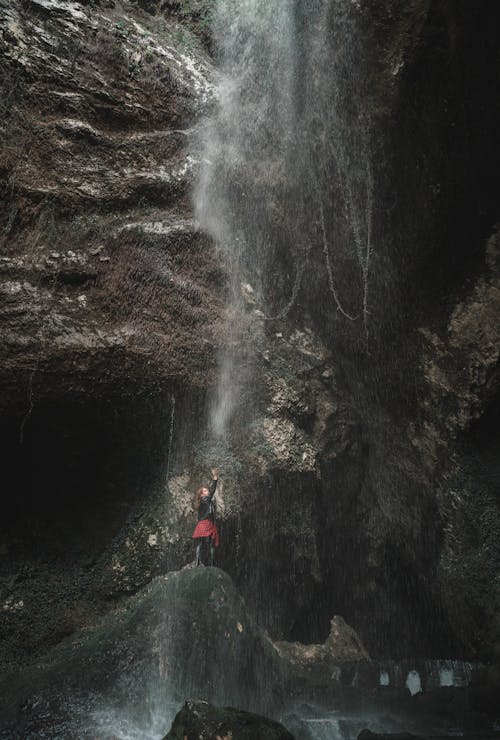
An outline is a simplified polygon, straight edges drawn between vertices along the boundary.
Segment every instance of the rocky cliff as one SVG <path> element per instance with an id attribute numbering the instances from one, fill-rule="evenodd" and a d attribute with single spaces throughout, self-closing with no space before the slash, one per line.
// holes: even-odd
<path id="1" fill-rule="evenodd" d="M 223 309 L 224 275 L 210 244 L 194 227 L 189 194 L 195 160 L 191 147 L 192 130 L 211 97 L 210 66 L 202 41 L 176 13 L 153 16 L 134 4 L 41 2 L 1 3 L 2 88 L 1 171 L 2 200 L 1 314 L 2 330 L 2 433 L 9 493 L 2 521 L 4 645 L 15 646 L 20 624 L 29 636 L 22 650 L 34 651 L 85 622 L 96 604 L 88 589 L 98 589 L 104 573 L 120 574 L 122 567 L 115 558 L 127 521 L 151 507 L 151 492 L 162 489 L 168 465 L 170 424 L 177 398 L 177 415 L 192 418 L 203 405 L 203 392 L 212 377 Z M 151 577 L 151 567 L 141 562 L 141 583 Z M 146 532 L 144 554 L 156 551 Z"/>
<path id="2" fill-rule="evenodd" d="M 342 251 L 348 227 L 338 212 L 338 184 L 332 182 L 323 200 L 323 219 L 313 216 L 307 265 L 296 293 L 289 229 L 277 195 L 273 229 L 280 237 L 276 276 L 265 288 L 277 320 L 265 320 L 250 282 L 241 286 L 244 315 L 236 341 L 242 366 L 252 367 L 253 381 L 241 392 L 241 413 L 229 441 L 215 445 L 205 435 L 207 393 L 214 383 L 218 351 L 225 346 L 227 267 L 209 239 L 195 227 L 190 194 L 199 163 L 197 130 L 214 105 L 215 70 L 209 55 L 210 3 L 20 0 L 0 3 L 2 62 L 0 324 L 1 425 L 6 483 L 1 527 L 2 655 L 6 663 L 29 660 L 75 630 L 91 624 L 158 574 L 175 568 L 191 559 L 192 494 L 216 461 L 223 471 L 219 502 L 223 542 L 218 561 L 235 578 L 263 624 L 278 638 L 323 643 L 333 614 L 340 614 L 358 631 L 371 654 L 491 656 L 499 640 L 495 575 L 498 571 L 498 411 L 499 291 L 496 174 L 500 157 L 497 135 L 500 116 L 496 95 L 500 74 L 495 34 L 498 12 L 490 3 L 412 2 L 353 3 L 362 33 L 363 83 L 356 93 L 369 111 L 374 148 L 373 252 L 366 320 L 347 320 L 330 286 L 323 234 L 338 246 L 333 267 L 347 310 L 359 304 L 361 292 Z M 278 311 L 290 294 L 295 299 L 285 314 Z"/>

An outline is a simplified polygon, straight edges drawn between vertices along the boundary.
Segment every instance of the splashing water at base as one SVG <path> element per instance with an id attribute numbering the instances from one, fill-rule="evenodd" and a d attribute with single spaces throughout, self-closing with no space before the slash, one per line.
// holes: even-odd
<path id="1" fill-rule="evenodd" d="M 161 740 L 166 735 L 180 707 L 176 704 L 164 706 L 164 712 L 154 714 L 149 721 L 138 723 L 136 719 L 124 717 L 122 712 L 115 714 L 109 711 L 95 712 L 92 717 L 87 730 L 93 736 L 99 738 L 113 738 L 113 740 Z"/>

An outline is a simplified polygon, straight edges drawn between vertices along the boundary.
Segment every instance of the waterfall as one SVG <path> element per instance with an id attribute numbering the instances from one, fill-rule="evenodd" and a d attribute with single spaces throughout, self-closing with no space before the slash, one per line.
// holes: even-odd
<path id="1" fill-rule="evenodd" d="M 317 297 L 331 306 L 342 321 L 358 321 L 368 327 L 374 185 L 371 125 L 362 60 L 357 3 L 346 0 L 278 0 L 271 4 L 264 0 L 218 0 L 214 21 L 214 32 L 219 72 L 216 109 L 202 131 L 200 174 L 194 197 L 196 218 L 200 228 L 212 236 L 230 275 L 226 349 L 220 359 L 219 382 L 212 401 L 211 428 L 214 438 L 225 438 L 243 388 L 251 376 L 251 363 L 240 361 L 245 331 L 243 285 L 250 287 L 255 307 L 265 318 L 280 322 L 291 310 L 307 277 L 314 291 L 322 284 L 328 294 Z M 315 265 L 319 254 L 321 275 L 312 274 Z"/>

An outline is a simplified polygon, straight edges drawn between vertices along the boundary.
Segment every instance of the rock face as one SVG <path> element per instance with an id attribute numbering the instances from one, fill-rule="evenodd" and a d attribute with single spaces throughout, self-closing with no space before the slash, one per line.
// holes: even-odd
<path id="1" fill-rule="evenodd" d="M 167 724 L 166 708 L 179 705 L 186 696 L 194 695 L 218 704 L 225 699 L 235 706 L 244 706 L 260 712 L 275 711 L 282 702 L 285 668 L 267 635 L 252 620 L 244 603 L 228 576 L 216 568 L 192 568 L 160 577 L 128 601 L 126 606 L 111 612 L 92 629 L 83 630 L 58 645 L 41 660 L 23 672 L 15 671 L 2 677 L 2 708 L 0 718 L 0 736 L 6 738 L 53 737 L 56 728 L 64 737 L 81 737 L 88 733 L 104 737 L 124 730 L 127 720 L 134 721 L 138 733 L 151 734 L 154 727 Z"/>
<path id="2" fill-rule="evenodd" d="M 385 0 L 374 7 L 353 3 L 361 34 L 363 85 L 359 90 L 373 130 L 375 175 L 374 239 L 368 324 L 347 321 L 330 290 L 319 221 L 311 225 L 311 249 L 294 305 L 280 320 L 266 321 L 251 283 L 240 286 L 245 312 L 239 337 L 241 365 L 252 368 L 253 380 L 240 396 L 241 413 L 230 440 L 209 444 L 205 436 L 207 394 L 214 381 L 217 352 L 230 341 L 225 328 L 226 264 L 194 223 L 190 194 L 198 165 L 195 130 L 213 104 L 213 68 L 207 52 L 207 3 L 0 1 L 1 102 L 0 183 L 2 199 L 0 277 L 0 429 L 8 488 L 0 529 L 1 663 L 7 667 L 29 664 L 66 638 L 94 625 L 157 576 L 192 560 L 193 495 L 212 464 L 221 466 L 219 564 L 232 575 L 273 637 L 319 645 L 327 638 L 331 614 L 341 614 L 356 630 L 370 655 L 493 655 L 498 641 L 498 533 L 499 299 L 497 171 L 500 164 L 497 43 L 498 11 L 493 4 Z M 348 241 L 336 182 L 325 195 L 324 225 L 340 248 L 333 269 L 348 301 L 360 298 L 341 254 Z M 294 275 L 286 212 L 280 213 L 278 198 L 273 218 L 280 249 L 268 300 L 280 306 Z"/>
<path id="3" fill-rule="evenodd" d="M 282 720 L 297 737 L 315 738 L 315 722 L 336 707 L 334 717 L 343 716 L 341 725 L 332 725 L 332 732 L 344 729 L 351 736 L 366 726 L 366 717 L 372 717 L 371 728 L 422 730 L 435 737 L 453 721 L 469 732 L 490 727 L 484 712 L 490 712 L 495 683 L 477 674 L 472 687 L 444 688 L 431 684 L 431 676 L 421 671 L 423 691 L 412 695 L 404 686 L 404 677 L 412 666 L 384 666 L 368 659 L 358 637 L 340 618 L 333 619 L 331 635 L 323 646 L 276 643 L 253 620 L 248 607 L 228 576 L 217 568 L 188 568 L 159 577 L 92 625 L 79 630 L 23 669 L 4 670 L 1 677 L 0 738 L 7 740 L 63 737 L 136 738 L 161 738 L 188 695 L 200 698 L 179 712 L 168 737 L 224 737 L 243 738 L 290 737 L 280 724 L 239 710 L 213 708 L 222 701 Z M 383 668 L 388 683 L 382 687 L 378 678 Z"/>
<path id="4" fill-rule="evenodd" d="M 3 91 L 4 105 L 2 175 L 4 202 L 2 277 L 4 350 L 2 375 L 25 401 L 26 391 L 19 377 L 32 378 L 34 397 L 44 397 L 55 374 L 72 394 L 92 378 L 92 386 L 137 378 L 153 381 L 178 378 L 186 374 L 202 383 L 214 341 L 213 330 L 222 303 L 212 285 L 221 275 L 206 243 L 195 231 L 190 214 L 188 190 L 194 162 L 188 151 L 190 128 L 211 93 L 208 62 L 195 42 L 175 43 L 176 26 L 141 13 L 133 4 L 120 10 L 111 6 L 35 1 L 28 3 L 5 3 L 2 8 Z"/>
<path id="5" fill-rule="evenodd" d="M 12 495 L 2 518 L 1 583 L 3 616 L 2 662 L 24 660 L 108 610 L 107 598 L 134 591 L 165 566 L 165 540 L 180 534 L 161 535 L 165 522 L 165 481 L 173 451 L 171 426 L 175 423 L 177 449 L 182 451 L 182 419 L 190 426 L 203 407 L 203 395 L 212 375 L 223 306 L 224 274 L 211 245 L 194 227 L 189 192 L 195 161 L 191 132 L 211 95 L 210 64 L 189 15 L 183 25 L 173 11 L 154 17 L 135 3 L 34 1 L 0 3 L 1 96 L 0 173 L 2 208 L 0 275 L 0 330 L 1 434 Z M 17 633 L 29 634 L 27 642 L 17 640 Z"/>
<path id="6" fill-rule="evenodd" d="M 278 650 L 283 651 L 292 661 L 315 662 L 329 659 L 336 662 L 343 661 L 369 660 L 369 656 L 353 629 L 349 627 L 341 617 L 335 616 L 331 621 L 330 634 L 323 645 L 303 645 L 299 643 L 276 643 Z"/>
<path id="7" fill-rule="evenodd" d="M 288 539 L 296 596 L 295 623 L 286 625 L 286 635 L 305 640 L 302 630 L 314 631 L 314 618 L 301 599 L 322 610 L 322 640 L 331 613 L 341 613 L 356 629 L 372 654 L 391 644 L 391 635 L 398 633 L 402 653 L 490 654 L 499 637 L 492 607 L 499 599 L 493 569 L 498 570 L 498 500 L 494 491 L 498 474 L 496 420 L 498 416 L 499 280 L 496 224 L 498 213 L 490 192 L 500 153 L 487 134 L 482 146 L 478 132 L 485 126 L 492 136 L 500 121 L 498 105 L 485 105 L 498 81 L 498 65 L 491 55 L 495 42 L 482 25 L 498 13 L 441 3 L 434 7 L 425 2 L 387 3 L 360 9 L 358 19 L 362 37 L 362 69 L 366 71 L 366 84 L 359 89 L 375 143 L 371 152 L 374 171 L 373 250 L 369 284 L 370 310 L 366 325 L 347 320 L 329 289 L 323 241 L 314 234 L 301 286 L 288 322 L 308 323 L 309 335 L 325 349 L 323 365 L 297 396 L 285 375 L 284 363 L 276 363 L 277 387 L 287 389 L 288 403 L 283 402 L 283 390 L 268 393 L 270 413 L 287 416 L 262 425 L 276 451 L 270 466 L 276 473 L 259 503 L 265 521 L 273 520 L 277 559 L 281 542 Z M 350 314 L 359 301 L 359 291 L 341 257 L 349 245 L 337 212 L 339 200 L 332 184 L 331 211 L 325 214 L 326 229 L 340 246 L 332 268 Z M 292 469 L 293 427 L 303 434 L 304 466 L 313 458 L 316 464 L 292 479 L 283 471 Z M 479 89 L 465 72 L 471 52 L 477 65 L 485 65 Z M 313 572 L 315 584 L 301 588 L 300 566 Z M 290 256 L 284 253 L 277 273 L 294 274 Z M 285 346 L 294 332 L 277 331 Z M 281 585 L 265 564 L 266 580 Z M 462 78 L 469 93 L 456 95 Z M 307 403 L 309 387 L 319 407 Z M 319 449 L 313 431 L 321 428 Z M 315 136 L 314 119 L 307 136 Z"/>
<path id="8" fill-rule="evenodd" d="M 204 702 L 187 702 L 183 708 L 176 717 L 170 731 L 164 740 L 198 740 L 202 738 L 206 740 L 253 740 L 258 737 L 264 740 L 293 740 L 293 736 L 280 724 L 259 716 L 228 707 L 222 708 L 216 707 Z"/>

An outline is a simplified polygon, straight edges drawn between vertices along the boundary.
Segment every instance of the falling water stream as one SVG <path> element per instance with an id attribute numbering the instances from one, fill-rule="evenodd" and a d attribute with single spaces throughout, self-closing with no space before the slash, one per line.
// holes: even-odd
<path id="1" fill-rule="evenodd" d="M 363 51 L 360 4 L 354 0 L 217 0 L 213 26 L 218 72 L 217 105 L 201 131 L 201 173 L 193 196 L 198 227 L 212 237 L 229 274 L 228 321 L 225 347 L 220 356 L 218 379 L 211 402 L 210 433 L 214 441 L 230 438 L 231 424 L 249 411 L 240 407 L 243 391 L 252 387 L 252 367 L 250 347 L 245 346 L 247 315 L 244 298 L 251 292 L 254 323 L 278 322 L 291 313 L 300 291 L 313 291 L 318 300 L 331 303 L 338 320 L 359 325 L 368 343 L 371 300 L 370 281 L 374 251 L 373 226 L 376 197 L 375 133 Z M 412 666 L 395 664 L 380 670 L 379 685 L 405 687 L 413 694 L 420 692 L 424 678 L 428 687 L 463 685 L 471 671 L 467 664 L 433 662 L 418 670 Z M 351 740 L 367 723 L 367 716 L 343 715 L 323 710 L 299 718 L 295 731 L 312 740 Z M 306 284 L 312 253 L 322 266 L 326 295 L 317 295 L 318 283 Z M 405 729 L 397 723 L 371 716 L 371 726 L 381 731 Z"/>
<path id="2" fill-rule="evenodd" d="M 374 181 L 369 104 L 365 95 L 357 4 L 348 0 L 279 1 L 270 3 L 265 0 L 219 0 L 213 24 L 219 71 L 217 109 L 203 130 L 201 173 L 195 193 L 195 211 L 199 226 L 213 237 L 230 275 L 230 307 L 226 348 L 220 358 L 219 377 L 212 405 L 211 429 L 215 437 L 223 437 L 236 410 L 242 384 L 249 383 L 248 370 L 237 361 L 242 342 L 242 286 L 249 286 L 259 308 L 267 319 L 280 320 L 291 310 L 300 290 L 317 290 L 317 285 L 303 285 L 312 248 L 320 252 L 330 295 L 318 298 L 332 301 L 344 321 L 360 321 L 368 332 Z M 348 290 L 336 280 L 336 267 L 341 261 L 352 279 Z M 333 229 L 344 237 L 333 244 Z M 284 263 L 290 266 L 290 274 L 284 275 Z"/>
<path id="3" fill-rule="evenodd" d="M 241 406 L 241 396 L 252 392 L 252 348 L 248 346 L 248 315 L 244 299 L 251 293 L 253 310 L 250 322 L 282 321 L 292 310 L 300 291 L 317 291 L 317 285 L 305 283 L 313 252 L 320 257 L 326 294 L 317 298 L 331 303 L 339 321 L 357 323 L 369 342 L 370 290 L 376 177 L 373 121 L 365 74 L 359 3 L 353 0 L 217 0 L 213 21 L 214 46 L 218 72 L 216 107 L 201 129 L 196 148 L 201 151 L 199 177 L 194 193 L 195 214 L 199 229 L 211 235 L 229 276 L 226 343 L 220 356 L 218 376 L 210 406 L 209 435 L 214 442 L 230 438 L 231 426 L 249 408 Z M 312 740 L 353 740 L 368 722 L 379 731 L 404 729 L 397 721 L 358 713 L 338 713 L 334 708 L 313 710 L 295 712 L 295 732 Z M 405 687 L 413 694 L 422 690 L 422 680 L 429 686 L 463 685 L 471 671 L 467 665 L 435 662 L 418 666 L 393 663 L 380 669 L 379 687 Z"/>

